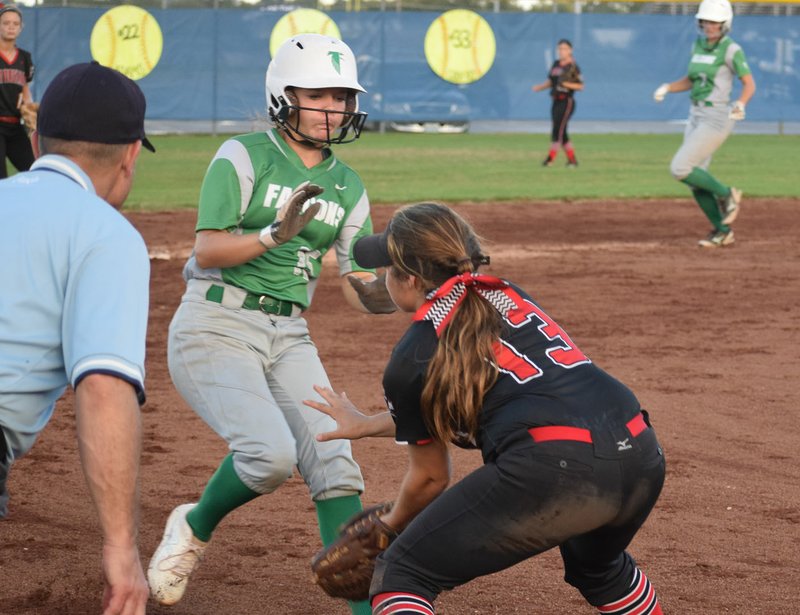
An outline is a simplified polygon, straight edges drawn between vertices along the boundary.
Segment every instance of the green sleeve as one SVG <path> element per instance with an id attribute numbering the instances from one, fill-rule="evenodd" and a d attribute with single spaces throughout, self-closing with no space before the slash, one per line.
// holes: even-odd
<path id="1" fill-rule="evenodd" d="M 361 195 L 355 204 L 351 207 L 344 220 L 336 240 L 336 252 L 341 276 L 351 272 L 364 271 L 374 272 L 374 270 L 361 267 L 357 264 L 353 256 L 353 246 L 358 239 L 373 233 L 373 226 L 371 218 L 369 200 L 366 192 L 361 184 Z M 356 175 L 349 182 L 354 186 L 361 183 Z"/>
<path id="2" fill-rule="evenodd" d="M 196 231 L 205 230 L 219 230 L 232 228 L 238 226 L 240 219 L 241 189 L 239 179 L 233 165 L 228 159 L 218 158 L 212 162 L 204 178 L 200 193 Z"/>
<path id="3" fill-rule="evenodd" d="M 732 62 L 733 64 L 733 69 L 736 75 L 740 78 L 747 75 L 751 74 L 751 71 L 745 56 L 743 50 L 739 49 L 734 53 Z"/>

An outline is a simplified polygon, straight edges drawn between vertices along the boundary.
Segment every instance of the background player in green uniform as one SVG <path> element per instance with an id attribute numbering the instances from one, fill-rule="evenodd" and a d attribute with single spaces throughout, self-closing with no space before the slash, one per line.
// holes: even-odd
<path id="1" fill-rule="evenodd" d="M 731 245 L 735 240 L 730 225 L 738 215 L 742 194 L 739 189 L 723 184 L 708 172 L 712 155 L 725 141 L 733 129 L 735 122 L 745 118 L 745 108 L 755 92 L 755 83 L 741 47 L 728 36 L 733 18 L 732 6 L 728 0 L 702 0 L 696 16 L 702 34 L 694 44 L 687 75 L 676 81 L 660 85 L 654 93 L 654 100 L 661 103 L 667 93 L 691 90 L 691 108 L 683 143 L 671 162 L 671 172 L 676 179 L 685 183 L 692 189 L 695 199 L 714 227 L 708 236 L 699 242 L 700 247 L 715 248 Z M 737 101 L 729 104 L 735 76 L 742 81 L 741 93 Z"/>
<path id="2" fill-rule="evenodd" d="M 186 401 L 228 443 L 230 452 L 210 479 L 198 503 L 183 504 L 174 509 L 148 570 L 151 593 L 160 604 L 173 604 L 180 600 L 217 524 L 231 511 L 260 495 L 272 492 L 290 477 L 296 464 L 316 505 L 323 543 L 334 540 L 338 527 L 361 508 L 362 477 L 347 441 L 317 443 L 315 435 L 335 428 L 335 422 L 301 403 L 314 394 L 313 385 L 329 382 L 301 313 L 309 306 L 325 253 L 334 247 L 346 297 L 358 309 L 377 313 L 395 311 L 383 281 L 354 262 L 351 248 L 356 239 L 373 232 L 368 198 L 359 176 L 335 157 L 328 145 L 356 140 L 367 114 L 358 111 L 357 93 L 361 91 L 353 52 L 341 40 L 314 34 L 301 34 L 284 43 L 270 63 L 266 76 L 267 102 L 273 129 L 231 138 L 221 146 L 209 167 L 201 191 L 194 253 L 183 269 L 188 288 L 170 326 L 168 355 L 171 378 Z M 353 613 L 370 613 L 367 602 L 352 605 Z"/>

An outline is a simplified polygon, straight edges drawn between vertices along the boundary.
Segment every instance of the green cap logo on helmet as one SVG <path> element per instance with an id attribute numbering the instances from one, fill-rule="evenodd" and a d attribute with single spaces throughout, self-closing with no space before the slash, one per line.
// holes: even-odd
<path id="1" fill-rule="evenodd" d="M 328 54 L 331 59 L 331 64 L 338 74 L 342 74 L 341 73 L 340 59 L 342 54 L 343 53 L 335 51 L 329 51 Z"/>

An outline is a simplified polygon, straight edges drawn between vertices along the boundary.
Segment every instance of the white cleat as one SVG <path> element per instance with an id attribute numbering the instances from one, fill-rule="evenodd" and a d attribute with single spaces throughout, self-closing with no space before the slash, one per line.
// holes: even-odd
<path id="1" fill-rule="evenodd" d="M 727 231 L 717 231 L 715 230 L 710 232 L 706 238 L 699 241 L 698 245 L 703 248 L 718 248 L 728 246 L 734 243 L 734 235 L 732 230 Z"/>
<path id="2" fill-rule="evenodd" d="M 743 194 L 743 192 L 737 188 L 731 187 L 730 194 L 727 198 L 721 200 L 720 205 L 723 217 L 722 224 L 728 225 L 732 223 L 738 215 Z"/>
<path id="3" fill-rule="evenodd" d="M 208 544 L 196 538 L 186 520 L 187 513 L 196 506 L 196 502 L 177 506 L 171 513 L 167 521 L 162 540 L 150 561 L 148 569 L 148 579 L 151 595 L 160 605 L 173 605 L 181 599 L 186 590 L 190 576 L 198 566 Z"/>

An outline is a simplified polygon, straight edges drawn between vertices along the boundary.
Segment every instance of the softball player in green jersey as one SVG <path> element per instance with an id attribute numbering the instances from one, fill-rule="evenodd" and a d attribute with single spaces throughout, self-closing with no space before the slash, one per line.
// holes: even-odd
<path id="1" fill-rule="evenodd" d="M 151 559 L 148 575 L 152 595 L 160 604 L 174 604 L 183 596 L 191 573 L 198 565 L 216 526 L 228 513 L 260 495 L 271 493 L 290 477 L 296 465 L 315 501 L 323 543 L 332 542 L 340 525 L 361 509 L 362 476 L 346 441 L 317 442 L 316 435 L 335 428 L 335 421 L 303 405 L 303 400 L 315 396 L 313 386 L 329 382 L 301 313 L 310 305 L 324 255 L 331 247 L 335 250 L 346 299 L 361 311 L 378 313 L 395 311 L 382 278 L 356 264 L 351 253 L 355 240 L 372 233 L 369 202 L 360 177 L 333 154 L 328 145 L 356 140 L 367 115 L 358 111 L 357 93 L 361 91 L 353 51 L 339 39 L 304 33 L 287 41 L 273 57 L 266 74 L 268 111 L 274 127 L 267 131 L 235 137 L 223 143 L 209 166 L 201 189 L 194 251 L 183 271 L 188 286 L 169 329 L 168 364 L 173 382 L 188 404 L 228 443 L 229 452 L 207 484 L 198 502 L 178 505 L 169 516 L 162 541 Z M 350 604 L 354 614 L 370 613 L 367 602 Z"/>
<path id="2" fill-rule="evenodd" d="M 756 86 L 743 51 L 728 35 L 733 19 L 732 7 L 728 0 L 702 0 L 696 16 L 702 34 L 694 44 L 687 75 L 679 80 L 659 86 L 654 93 L 654 100 L 661 103 L 667 93 L 691 90 L 691 107 L 682 145 L 672 160 L 670 169 L 673 176 L 691 188 L 695 199 L 714 227 L 708 236 L 699 242 L 700 247 L 715 248 L 733 245 L 734 235 L 730 226 L 739 213 L 742 193 L 739 189 L 723 184 L 707 171 L 713 154 L 721 146 L 732 131 L 735 123 L 745 118 L 745 108 L 755 92 Z M 742 81 L 740 97 L 730 104 L 735 76 Z"/>

